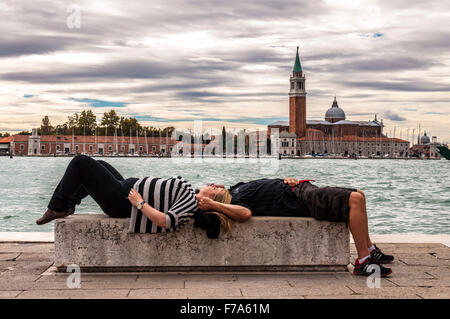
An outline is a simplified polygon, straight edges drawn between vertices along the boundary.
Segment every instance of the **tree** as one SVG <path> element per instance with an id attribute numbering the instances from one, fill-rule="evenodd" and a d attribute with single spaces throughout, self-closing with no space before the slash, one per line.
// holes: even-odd
<path id="1" fill-rule="evenodd" d="M 106 133 L 106 128 L 108 128 L 108 131 L 114 134 L 114 130 L 118 127 L 120 123 L 120 119 L 115 110 L 111 109 L 109 112 L 105 112 L 104 114 L 100 125 L 105 128 L 105 135 Z"/>
<path id="2" fill-rule="evenodd" d="M 53 132 L 53 127 L 52 127 L 48 116 L 46 114 L 42 120 L 42 123 L 40 127 L 40 132 L 38 132 L 42 135 L 51 135 Z"/>
<path id="3" fill-rule="evenodd" d="M 136 136 L 136 130 L 140 136 L 143 131 L 141 126 L 138 122 L 137 119 L 131 117 L 129 118 L 121 117 L 119 122 L 119 126 L 120 126 L 125 136 L 129 135 L 131 129 L 131 134 L 132 136 Z"/>
<path id="4" fill-rule="evenodd" d="M 94 131 L 97 126 L 96 117 L 94 113 L 90 110 L 83 110 L 80 115 L 78 119 L 78 131 L 80 135 L 85 133 L 86 135 L 90 135 L 94 134 Z"/>

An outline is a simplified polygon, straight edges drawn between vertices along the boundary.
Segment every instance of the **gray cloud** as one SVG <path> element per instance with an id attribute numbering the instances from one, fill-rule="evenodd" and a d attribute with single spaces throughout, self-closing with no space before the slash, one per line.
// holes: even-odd
<path id="1" fill-rule="evenodd" d="M 393 121 L 406 121 L 406 118 L 403 117 L 399 115 L 388 110 L 389 111 L 384 112 L 384 117 Z"/>
<path id="2" fill-rule="evenodd" d="M 363 81 L 359 82 L 355 81 L 343 81 L 342 84 L 348 87 L 373 89 L 380 90 L 396 91 L 419 92 L 450 92 L 450 86 L 439 84 L 441 83 L 437 83 L 418 81 L 420 82 L 412 81 L 377 81 L 371 82 Z"/>
<path id="3" fill-rule="evenodd" d="M 73 41 L 73 39 L 69 37 L 55 36 L 25 36 L 14 39 L 0 38 L 0 57 L 6 57 L 26 55 L 37 54 L 44 54 L 56 51 L 63 50 L 69 46 Z"/>
<path id="4" fill-rule="evenodd" d="M 97 81 L 100 79 L 153 79 L 166 78 L 176 76 L 186 76 L 197 77 L 208 78 L 211 72 L 220 71 L 231 71 L 233 66 L 219 63 L 207 62 L 195 62 L 173 63 L 169 61 L 161 61 L 138 59 L 129 59 L 127 60 L 120 60 L 100 65 L 88 65 L 76 68 L 82 70 L 63 70 L 67 68 L 63 65 L 60 70 L 48 70 L 48 72 L 13 72 L 0 74 L 0 79 L 15 81 L 21 81 L 35 83 L 55 83 L 85 81 Z"/>

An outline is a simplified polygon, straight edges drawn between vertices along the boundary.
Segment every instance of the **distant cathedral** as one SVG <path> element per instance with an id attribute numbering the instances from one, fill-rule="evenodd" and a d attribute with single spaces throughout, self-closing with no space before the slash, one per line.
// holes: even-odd
<path id="1" fill-rule="evenodd" d="M 289 105 L 289 121 L 277 121 L 268 125 L 268 136 L 270 137 L 272 129 L 278 129 L 283 140 L 281 145 L 287 155 L 303 155 L 307 153 L 316 153 L 319 151 L 323 153 L 342 153 L 342 155 L 354 154 L 361 155 L 385 154 L 382 148 L 391 145 L 386 145 L 386 142 L 391 143 L 394 139 L 388 139 L 383 133 L 383 122 L 378 120 L 375 114 L 373 121 L 353 121 L 347 120 L 344 110 L 339 107 L 337 100 L 335 96 L 331 106 L 325 113 L 324 120 L 306 120 L 306 93 L 305 76 L 302 69 L 297 46 L 297 51 L 293 70 L 290 76 Z M 406 154 L 408 150 L 403 146 L 410 145 L 408 141 L 396 139 L 401 145 L 404 148 L 396 153 Z M 367 145 L 353 146 L 348 142 L 375 142 Z M 379 144 L 384 140 L 384 145 Z M 370 146 L 374 146 L 373 150 Z M 394 152 L 387 152 L 391 154 Z"/>

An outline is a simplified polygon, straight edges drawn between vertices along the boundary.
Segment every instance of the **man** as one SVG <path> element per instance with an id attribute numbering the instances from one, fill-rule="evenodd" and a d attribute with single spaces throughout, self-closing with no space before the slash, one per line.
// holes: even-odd
<path id="1" fill-rule="evenodd" d="M 348 223 L 358 253 L 358 257 L 355 262 L 354 274 L 367 276 L 375 272 L 373 265 L 379 265 L 382 278 L 392 273 L 391 269 L 380 265 L 390 263 L 395 259 L 390 255 L 386 255 L 371 241 L 368 231 L 368 225 L 365 195 L 361 190 L 351 188 L 333 187 L 318 187 L 310 182 L 314 180 L 304 180 L 300 181 L 294 178 L 283 179 L 260 179 L 245 183 L 241 182 L 229 188 L 229 192 L 232 197 L 230 204 L 219 203 L 209 198 L 204 198 L 199 201 L 199 209 L 204 210 L 211 210 L 218 211 L 237 221 L 244 221 L 253 216 L 284 216 L 311 217 L 321 220 Z M 226 188 L 222 185 L 208 184 L 213 188 Z"/>

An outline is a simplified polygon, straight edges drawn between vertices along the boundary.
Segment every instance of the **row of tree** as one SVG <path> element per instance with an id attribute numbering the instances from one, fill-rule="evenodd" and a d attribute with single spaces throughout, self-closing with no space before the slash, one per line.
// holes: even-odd
<path id="1" fill-rule="evenodd" d="M 53 127 L 48 116 L 44 116 L 40 127 L 37 132 L 41 135 L 85 135 L 112 136 L 116 135 L 133 136 L 144 136 L 145 134 L 149 137 L 164 136 L 171 136 L 174 127 L 167 127 L 162 129 L 151 126 L 142 126 L 135 117 L 129 117 L 120 116 L 112 109 L 104 114 L 99 124 L 97 121 L 96 115 L 90 110 L 83 110 L 80 114 L 76 113 L 72 116 L 68 116 L 68 120 L 64 123 Z"/>

